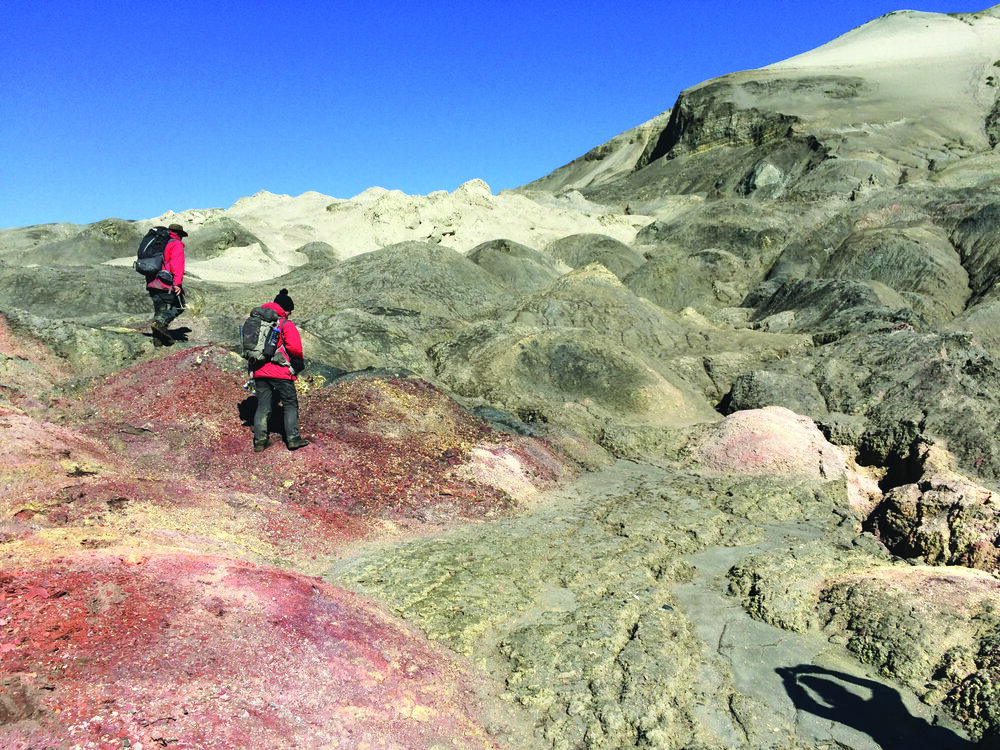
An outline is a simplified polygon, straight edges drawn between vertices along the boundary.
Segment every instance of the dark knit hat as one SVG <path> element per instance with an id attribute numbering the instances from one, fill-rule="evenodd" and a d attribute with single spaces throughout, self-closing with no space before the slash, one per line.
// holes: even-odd
<path id="1" fill-rule="evenodd" d="M 182 225 L 174 223 L 168 226 L 169 231 L 173 232 L 179 237 L 183 237 L 187 236 L 187 232 L 183 229 Z"/>
<path id="2" fill-rule="evenodd" d="M 291 298 L 288 294 L 288 290 L 283 288 L 274 299 L 274 303 L 278 304 L 286 313 L 291 313 L 294 308 L 294 304 Z"/>

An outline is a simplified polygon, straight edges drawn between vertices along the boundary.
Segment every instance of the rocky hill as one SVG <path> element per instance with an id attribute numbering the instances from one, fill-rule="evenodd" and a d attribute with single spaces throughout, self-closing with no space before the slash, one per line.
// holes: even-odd
<path id="1" fill-rule="evenodd" d="M 1000 123 L 1000 6 L 972 14 L 891 13 L 794 59 L 704 82 L 682 92 L 671 109 L 529 185 L 495 195 L 480 181 L 421 197 L 373 188 L 351 199 L 259 193 L 233 205 L 130 222 L 112 218 L 86 226 L 53 224 L 0 231 L 0 636 L 0 745 L 12 748 L 133 747 L 654 748 L 1000 748 L 1000 332 Z M 299 383 L 305 449 L 252 452 L 250 423 L 255 401 L 235 346 L 240 320 L 283 288 L 290 290 L 308 361 Z M 173 347 L 153 347 L 149 301 L 130 261 L 147 227 L 173 222 L 188 228 L 187 310 L 173 325 Z"/>

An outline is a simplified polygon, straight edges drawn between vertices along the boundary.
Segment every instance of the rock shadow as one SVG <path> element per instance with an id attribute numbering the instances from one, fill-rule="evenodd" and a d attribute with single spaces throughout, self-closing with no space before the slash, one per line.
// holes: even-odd
<path id="1" fill-rule="evenodd" d="M 965 750 L 985 746 L 969 741 L 948 728 L 930 723 L 925 719 L 911 714 L 898 691 L 882 683 L 845 673 L 811 665 L 800 665 L 789 668 L 778 668 L 774 670 L 781 676 L 786 691 L 797 709 L 854 729 L 868 735 L 882 750 Z"/>

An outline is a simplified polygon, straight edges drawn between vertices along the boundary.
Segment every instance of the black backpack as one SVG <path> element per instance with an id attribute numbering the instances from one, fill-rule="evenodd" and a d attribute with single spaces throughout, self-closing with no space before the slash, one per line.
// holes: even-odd
<path id="1" fill-rule="evenodd" d="M 148 276 L 157 275 L 161 270 L 163 265 L 165 248 L 170 239 L 170 232 L 168 228 L 161 226 L 151 228 L 140 242 L 137 251 L 137 258 L 133 266 L 138 273 Z M 172 283 L 172 277 L 170 281 L 163 279 L 166 283 Z"/>
<path id="2" fill-rule="evenodd" d="M 278 315 L 273 309 L 261 306 L 253 309 L 240 328 L 242 357 L 257 368 L 271 361 L 275 354 L 280 341 L 281 334 L 280 319 Z"/>

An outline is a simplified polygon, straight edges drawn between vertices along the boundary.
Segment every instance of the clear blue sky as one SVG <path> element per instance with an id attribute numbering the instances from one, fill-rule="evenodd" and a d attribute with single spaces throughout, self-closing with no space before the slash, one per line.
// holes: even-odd
<path id="1" fill-rule="evenodd" d="M 55 222 L 91 223 L 105 218 L 148 219 L 170 210 L 223 207 L 260 190 L 293 195 L 311 190 L 346 199 L 373 185 L 415 194 L 454 189 L 469 179 L 483 178 L 495 192 L 530 182 L 672 106 L 681 90 L 727 72 L 758 67 L 810 50 L 886 12 L 901 9 L 965 13 L 989 6 L 915 0 L 761 0 L 757 2 L 494 0 L 356 2 L 352 0 L 294 1 L 1 0 L 0 19 L 0 228 Z"/>

